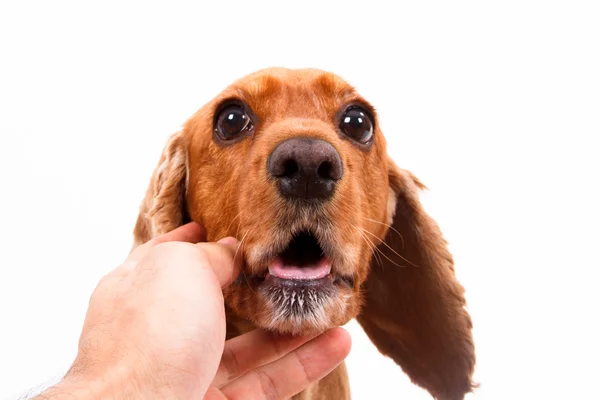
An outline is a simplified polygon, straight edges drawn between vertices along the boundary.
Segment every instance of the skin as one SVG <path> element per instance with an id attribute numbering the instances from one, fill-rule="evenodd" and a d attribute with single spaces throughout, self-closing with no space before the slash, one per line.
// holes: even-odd
<path id="1" fill-rule="evenodd" d="M 411 172 L 398 167 L 387 154 L 386 144 L 375 110 L 354 88 L 334 74 L 313 69 L 268 68 L 246 76 L 234 82 L 196 112 L 167 142 L 146 192 L 134 231 L 135 247 L 190 220 L 200 222 L 206 227 L 209 241 L 232 235 L 240 238 L 244 258 L 242 279 L 223 290 L 227 311 L 227 336 L 232 338 L 258 328 L 281 333 L 319 333 L 355 318 L 380 352 L 394 360 L 414 383 L 426 389 L 437 399 L 460 400 L 477 385 L 472 382 L 475 360 L 471 318 L 467 310 L 464 289 L 454 274 L 454 261 L 438 224 L 424 211 L 418 193 L 426 187 Z M 276 181 L 269 175 L 267 159 L 284 140 L 304 137 L 325 141 L 335 148 L 342 161 L 344 173 L 330 199 L 311 209 L 280 197 Z M 326 293 L 327 301 L 316 302 L 319 313 L 305 313 L 302 319 L 285 312 L 294 305 L 295 297 L 264 289 L 269 262 L 284 251 L 294 233 L 308 229 L 315 236 L 330 262 L 333 276 L 351 277 L 352 284 L 341 284 Z M 232 102 L 244 104 L 253 122 L 247 130 L 230 140 L 221 140 L 214 130 L 222 106 Z M 299 396 L 301 400 L 350 399 L 347 372 L 341 366 Z M 374 134 L 371 142 L 359 144 L 348 137 L 340 127 L 341 116 L 349 107 L 358 105 L 369 112 L 374 122 Z M 390 134 L 401 138 L 406 132 L 392 130 Z"/>
<path id="2" fill-rule="evenodd" d="M 243 284 L 230 286 L 224 291 L 226 303 L 237 317 L 250 322 L 253 327 L 272 330 L 282 333 L 318 332 L 345 324 L 359 314 L 361 302 L 361 287 L 367 277 L 373 248 L 383 240 L 387 230 L 389 189 L 386 145 L 374 108 L 347 83 L 337 76 L 317 70 L 268 69 L 245 77 L 235 82 L 195 113 L 169 141 L 153 177 L 135 229 L 136 243 L 142 243 L 158 234 L 167 232 L 185 221 L 184 214 L 206 227 L 209 240 L 233 235 L 241 240 L 245 256 Z M 273 317 L 278 311 L 251 276 L 265 276 L 271 259 L 285 249 L 295 231 L 309 228 L 318 235 L 332 263 L 332 274 L 353 278 L 353 286 L 338 285 L 322 311 L 327 317 L 316 322 L 307 320 L 295 322 L 283 320 L 273 325 Z M 325 141 L 332 145 L 340 156 L 344 166 L 344 177 L 338 182 L 333 197 L 307 213 L 304 208 L 282 200 L 274 180 L 269 177 L 266 160 L 279 143 L 287 138 L 308 137 Z M 227 142 L 214 136 L 214 121 L 220 107 L 233 102 L 246 105 L 255 120 L 254 129 Z M 346 137 L 337 127 L 340 112 L 352 105 L 359 106 L 371 113 L 375 129 L 373 139 L 369 144 L 361 145 Z"/>
<path id="3" fill-rule="evenodd" d="M 341 328 L 332 329 L 320 335 L 285 336 L 258 330 L 225 341 L 226 325 L 222 290 L 234 281 L 240 270 L 240 257 L 236 257 L 237 239 L 228 237 L 213 243 L 203 242 L 206 238 L 205 230 L 198 223 L 190 223 L 137 247 L 122 264 L 101 280 L 91 297 L 79 343 L 78 353 L 72 367 L 60 383 L 41 394 L 35 399 L 135 399 L 150 398 L 173 399 L 256 399 L 289 398 L 328 374 L 344 360 L 350 349 L 350 336 Z"/>

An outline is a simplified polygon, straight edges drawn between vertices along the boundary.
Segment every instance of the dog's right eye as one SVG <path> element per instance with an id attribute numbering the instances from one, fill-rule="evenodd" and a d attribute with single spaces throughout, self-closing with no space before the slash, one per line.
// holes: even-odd
<path id="1" fill-rule="evenodd" d="M 221 110 L 217 119 L 215 129 L 220 138 L 224 140 L 232 139 L 237 135 L 244 131 L 250 130 L 252 127 L 251 119 L 243 108 L 237 105 L 230 105 Z"/>

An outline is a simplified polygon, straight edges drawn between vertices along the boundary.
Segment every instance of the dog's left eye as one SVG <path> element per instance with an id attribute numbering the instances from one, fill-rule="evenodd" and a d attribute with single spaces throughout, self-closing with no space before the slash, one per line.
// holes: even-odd
<path id="1" fill-rule="evenodd" d="M 365 144 L 369 142 L 373 136 L 373 123 L 368 113 L 361 108 L 352 108 L 347 110 L 343 116 L 340 123 L 340 128 L 344 134 L 362 144 Z"/>
<path id="2" fill-rule="evenodd" d="M 225 140 L 231 139 L 240 133 L 246 130 L 250 130 L 252 126 L 250 118 L 246 112 L 241 106 L 235 105 L 230 105 L 221 110 L 217 119 L 215 128 L 218 135 Z"/>

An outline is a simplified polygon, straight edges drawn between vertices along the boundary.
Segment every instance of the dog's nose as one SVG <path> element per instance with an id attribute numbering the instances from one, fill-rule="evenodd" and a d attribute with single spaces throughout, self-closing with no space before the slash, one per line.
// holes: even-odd
<path id="1" fill-rule="evenodd" d="M 308 138 L 293 138 L 282 142 L 272 152 L 267 162 L 267 168 L 272 177 L 277 179 L 280 193 L 286 198 L 298 198 L 320 200 L 330 197 L 333 192 L 336 182 L 343 176 L 343 165 L 339 154 L 331 144 L 323 140 Z"/>

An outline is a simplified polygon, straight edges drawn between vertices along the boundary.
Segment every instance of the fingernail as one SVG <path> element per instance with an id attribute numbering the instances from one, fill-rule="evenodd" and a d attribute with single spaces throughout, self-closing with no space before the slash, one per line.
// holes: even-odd
<path id="1" fill-rule="evenodd" d="M 218 240 L 217 243 L 222 244 L 229 246 L 236 246 L 240 243 L 239 242 L 236 238 L 232 237 L 225 237 L 225 238 Z"/>

